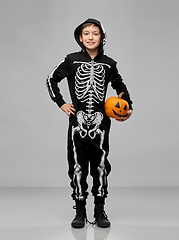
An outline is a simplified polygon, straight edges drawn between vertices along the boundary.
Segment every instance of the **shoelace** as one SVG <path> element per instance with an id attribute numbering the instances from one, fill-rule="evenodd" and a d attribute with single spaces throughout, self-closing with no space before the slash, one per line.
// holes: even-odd
<path id="1" fill-rule="evenodd" d="M 85 212 L 85 216 L 84 215 L 82 211 L 81 212 L 77 206 L 73 206 L 73 209 L 77 210 L 77 214 L 82 217 L 85 217 L 86 222 L 87 223 L 92 224 L 90 225 L 95 225 L 97 222 L 99 218 L 99 215 L 101 215 L 106 219 L 108 219 L 108 217 L 103 209 L 99 209 L 97 215 L 97 217 L 95 217 L 95 220 L 91 222 L 91 221 L 88 220 L 86 213 Z"/>
<path id="2" fill-rule="evenodd" d="M 95 216 L 95 220 L 91 222 L 87 219 L 87 222 L 92 225 L 95 225 L 97 222 L 101 214 L 101 217 L 105 217 L 103 218 L 108 219 L 108 217 L 103 209 L 99 209 L 96 218 Z"/>
<path id="3" fill-rule="evenodd" d="M 89 222 L 90 223 L 87 218 L 86 212 L 85 211 L 83 212 L 84 211 L 80 211 L 80 210 L 77 206 L 73 206 L 73 210 L 74 208 L 76 210 L 76 214 L 79 216 L 84 217 L 86 221 L 86 223 Z M 85 213 L 85 216 L 84 214 Z"/>
<path id="4" fill-rule="evenodd" d="M 95 220 L 92 222 L 88 220 L 86 213 L 85 212 L 85 216 L 84 215 L 82 211 L 81 212 L 77 206 L 73 206 L 73 210 L 74 208 L 77 212 L 77 215 L 83 217 L 85 217 L 85 219 L 86 223 L 88 223 L 92 225 L 95 225 L 96 224 L 96 220 Z"/>

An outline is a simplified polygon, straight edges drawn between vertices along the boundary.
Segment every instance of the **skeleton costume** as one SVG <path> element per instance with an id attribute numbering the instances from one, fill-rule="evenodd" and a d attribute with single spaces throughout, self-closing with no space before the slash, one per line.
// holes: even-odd
<path id="1" fill-rule="evenodd" d="M 74 36 L 77 42 L 80 46 L 82 51 L 70 54 L 48 75 L 47 82 L 48 91 L 52 100 L 57 103 L 60 108 L 65 102 L 59 88 L 58 84 L 62 79 L 67 78 L 71 99 L 76 111 L 75 115 L 71 115 L 69 119 L 68 140 L 68 159 L 69 169 L 68 173 L 71 180 L 71 186 L 73 189 L 72 198 L 75 200 L 84 200 L 88 197 L 87 187 L 88 189 L 87 178 L 90 165 L 90 173 L 93 178 L 93 183 L 92 192 L 93 196 L 106 198 L 108 193 L 107 188 L 107 177 L 111 170 L 111 166 L 108 160 L 109 146 L 109 133 L 111 122 L 105 113 L 104 108 L 105 99 L 108 83 L 115 89 L 117 94 L 124 92 L 123 98 L 128 101 L 130 110 L 132 107 L 132 102 L 128 91 L 116 67 L 116 62 L 104 54 L 103 50 L 103 46 L 105 42 L 105 32 L 101 23 L 94 19 L 88 19 L 77 27 L 74 32 Z M 93 59 L 92 59 L 79 39 L 80 31 L 82 25 L 88 22 L 93 23 L 100 27 L 102 38 L 102 42 L 100 45 L 98 55 Z"/>

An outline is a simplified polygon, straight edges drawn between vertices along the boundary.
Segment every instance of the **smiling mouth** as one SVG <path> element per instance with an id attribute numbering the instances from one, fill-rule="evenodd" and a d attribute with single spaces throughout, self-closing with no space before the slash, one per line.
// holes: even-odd
<path id="1" fill-rule="evenodd" d="M 95 42 L 86 42 L 90 45 L 96 44 L 95 43 Z"/>
<path id="2" fill-rule="evenodd" d="M 112 109 L 114 114 L 118 117 L 126 117 L 123 115 L 121 115 L 117 113 Z"/>

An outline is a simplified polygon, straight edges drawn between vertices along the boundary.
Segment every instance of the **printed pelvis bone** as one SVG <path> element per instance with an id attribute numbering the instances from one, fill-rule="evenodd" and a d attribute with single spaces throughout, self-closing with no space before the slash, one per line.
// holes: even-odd
<path id="1" fill-rule="evenodd" d="M 95 138 L 96 134 L 101 134 L 101 129 L 100 131 L 99 127 L 102 121 L 103 117 L 102 113 L 98 112 L 96 112 L 93 114 L 88 114 L 82 111 L 79 111 L 77 114 L 77 119 L 78 125 L 74 130 L 79 132 L 81 137 L 84 138 L 87 134 L 93 139 Z M 89 129 L 90 126 L 95 126 L 91 129 Z M 85 127 L 86 125 L 86 129 Z"/>

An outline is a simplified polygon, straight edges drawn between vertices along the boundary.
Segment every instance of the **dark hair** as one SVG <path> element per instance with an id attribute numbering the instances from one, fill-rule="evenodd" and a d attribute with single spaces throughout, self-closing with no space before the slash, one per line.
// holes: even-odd
<path id="1" fill-rule="evenodd" d="M 102 34 L 101 30 L 99 26 L 93 23 L 86 23 L 82 25 L 80 31 L 80 35 L 82 35 L 82 32 L 84 28 L 88 27 L 93 25 L 98 27 L 100 30 L 101 34 L 102 36 Z"/>

